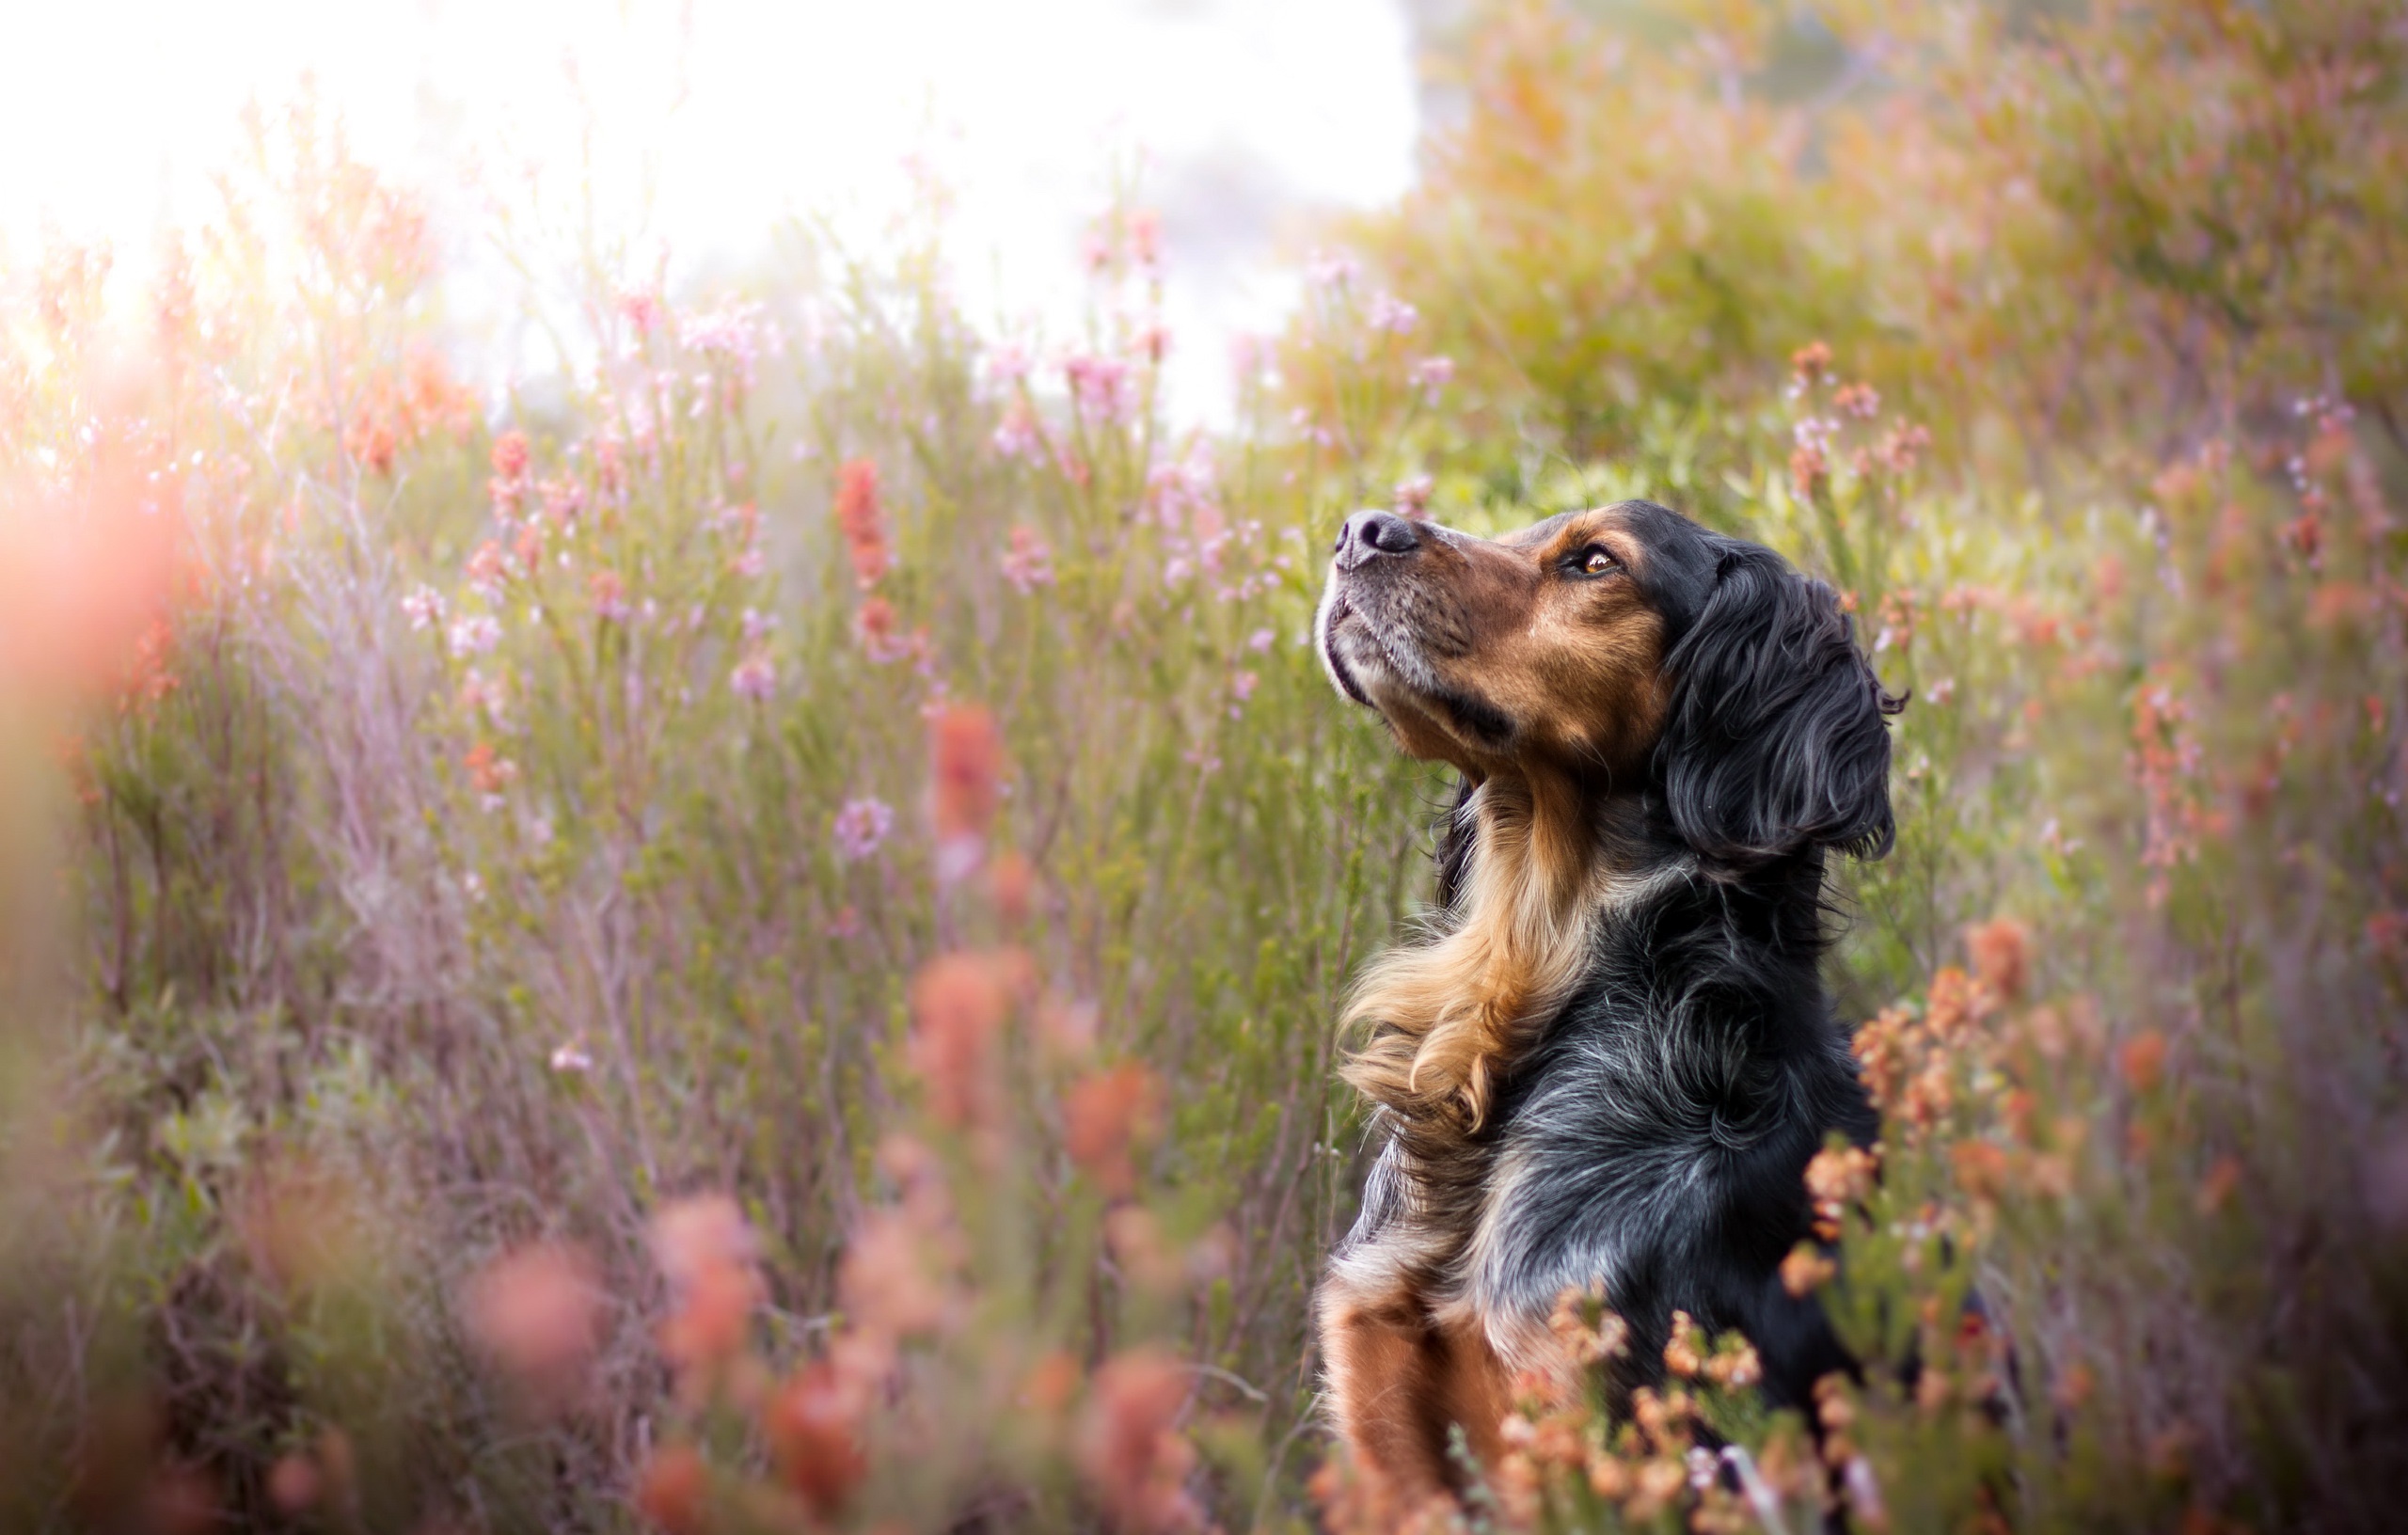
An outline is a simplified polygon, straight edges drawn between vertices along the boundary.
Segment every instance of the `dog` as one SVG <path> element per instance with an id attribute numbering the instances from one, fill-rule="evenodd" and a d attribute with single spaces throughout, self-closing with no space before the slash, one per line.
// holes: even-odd
<path id="1" fill-rule="evenodd" d="M 1355 513 L 1341 528 L 1315 628 L 1323 661 L 1340 694 L 1379 713 L 1404 752 L 1457 768 L 1462 789 L 1438 835 L 1436 916 L 1427 932 L 1379 956 L 1351 992 L 1341 1021 L 1367 1034 L 1345 1068 L 1383 1138 L 1355 1225 L 1333 1255 L 1316 1304 L 1335 1427 L 1365 1475 L 1409 1502 L 1465 1489 L 1454 1432 L 1478 1462 L 1494 1462 L 1517 1371 L 1551 1368 L 1549 1317 L 1561 1291 L 1598 1285 L 1630 1329 L 1630 1349 L 1609 1371 L 1609 1402 L 1659 1376 L 1673 1309 L 1752 1341 L 1771 1406 L 1804 1406 L 1817 1378 L 1854 1366 L 1816 1301 L 1789 1293 L 1778 1269 L 1812 1223 L 1802 1169 L 1833 1131 L 1869 1144 L 1875 1117 L 1818 970 L 1835 927 L 1824 885 L 1828 852 L 1879 858 L 1893 842 L 1887 718 L 1904 705 L 1882 689 L 1834 593 L 1760 546 L 1716 533 L 1654 502 L 1563 514 L 1496 541 L 1382 512 Z"/>

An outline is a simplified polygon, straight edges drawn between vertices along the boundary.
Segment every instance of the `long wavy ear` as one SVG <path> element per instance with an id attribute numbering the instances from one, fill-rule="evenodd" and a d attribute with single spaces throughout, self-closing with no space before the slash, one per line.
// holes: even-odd
<path id="1" fill-rule="evenodd" d="M 1894 829 L 1888 784 L 1891 747 L 1885 718 L 1905 703 L 1886 694 L 1854 639 L 1853 627 L 1829 585 L 1800 576 L 1767 548 L 1729 539 L 1721 542 L 1715 586 L 1698 617 L 1665 658 L 1674 687 L 1671 711 L 1656 758 L 1675 828 L 1692 847 L 1709 860 L 1748 866 L 1815 847 L 1836 847 L 1863 859 L 1883 856 L 1893 846 Z"/>

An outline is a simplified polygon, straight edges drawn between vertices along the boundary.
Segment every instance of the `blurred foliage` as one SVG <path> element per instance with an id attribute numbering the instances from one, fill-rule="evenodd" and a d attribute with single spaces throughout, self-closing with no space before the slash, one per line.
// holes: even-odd
<path id="1" fill-rule="evenodd" d="M 563 373 L 481 404 L 453 380 L 425 221 L 306 106 L 261 131 L 220 217 L 163 252 L 136 307 L 106 304 L 108 254 L 60 247 L 15 275 L 0 339 L 0 676 L 9 1035 L 0 1045 L 0 1502 L 11 1528 L 1387 1527 L 1455 1515 L 1383 1508 L 1327 1452 L 1307 1314 L 1322 1254 L 1351 1216 L 1362 1140 L 1327 1023 L 1346 976 L 1425 901 L 1427 824 L 1445 786 L 1329 694 L 1307 638 L 1326 530 L 1367 499 L 1493 532 L 1568 506 L 1641 494 L 1768 543 L 1843 587 L 1885 678 L 1915 698 L 1896 728 L 1897 852 L 1843 877 L 1856 926 L 1833 974 L 1887 1123 L 1876 1165 L 1830 1152 L 1809 1177 L 1841 1259 L 1795 1257 L 1870 1367 L 1800 1424 L 1753 1403 L 1743 1340 L 1678 1337 L 1671 1384 L 1626 1422 L 1535 1382 L 1465 1519 L 1485 1528 L 1813 1528 L 1833 1498 L 1864 1528 L 2380 1529 L 2408 1490 L 2408 1125 L 2401 1103 L 2408 880 L 2400 836 L 2408 102 L 2399 11 L 2382 4 L 1475 6 L 1430 63 L 1451 103 L 1400 207 L 1325 231 L 1293 326 L 1248 370 L 1229 430 L 1177 434 L 1159 411 L 1161 240 L 1134 202 L 1098 220 L 1088 332 L 1052 349 L 982 334 L 950 296 L 942 228 L 873 262 L 808 229 L 746 290 L 673 294 L 604 248 L 569 252 Z M 1568 1298 L 1560 1331 L 1592 1359 L 1621 1344 L 1597 1298 Z M 499 231 L 531 274 L 559 254 L 514 222 Z"/>

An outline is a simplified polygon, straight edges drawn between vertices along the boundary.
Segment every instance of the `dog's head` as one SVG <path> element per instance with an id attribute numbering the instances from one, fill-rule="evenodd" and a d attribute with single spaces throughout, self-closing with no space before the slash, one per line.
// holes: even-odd
<path id="1" fill-rule="evenodd" d="M 1577 785 L 1584 795 L 1655 789 L 1682 839 L 1706 860 L 1743 866 L 1822 847 L 1878 857 L 1893 841 L 1886 714 L 1893 712 L 1832 593 L 1759 546 L 1712 533 L 1664 507 L 1638 501 L 1557 516 L 1497 541 L 1376 512 L 1355 513 L 1341 528 L 1317 624 L 1319 646 L 1335 684 L 1349 698 L 1380 711 L 1407 752 L 1453 764 L 1474 782 L 1502 776 Z"/>

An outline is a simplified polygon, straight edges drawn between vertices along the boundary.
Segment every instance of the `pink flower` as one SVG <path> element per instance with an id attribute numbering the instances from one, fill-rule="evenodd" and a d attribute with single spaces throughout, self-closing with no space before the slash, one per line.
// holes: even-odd
<path id="1" fill-rule="evenodd" d="M 1119 358 L 1098 356 L 1075 356 L 1062 364 L 1081 417 L 1096 422 L 1116 423 L 1125 420 L 1133 404 L 1129 393 L 1129 365 Z"/>
<path id="2" fill-rule="evenodd" d="M 1002 562 L 1002 570 L 1007 580 L 1024 596 L 1038 587 L 1052 584 L 1054 579 L 1049 548 L 1034 530 L 1023 524 L 1010 530 L 1008 549 Z"/>
<path id="3" fill-rule="evenodd" d="M 1372 329 L 1386 331 L 1401 336 L 1408 334 L 1416 328 L 1418 319 L 1418 309 L 1413 306 L 1397 298 L 1389 293 L 1381 292 L 1370 300 L 1368 321 Z"/>
<path id="4" fill-rule="evenodd" d="M 422 631 L 440 622 L 446 609 L 442 597 L 430 587 L 421 585 L 402 599 L 401 607 L 413 631 Z"/>
<path id="5" fill-rule="evenodd" d="M 1434 490 L 1434 481 L 1430 475 L 1418 475 L 1399 483 L 1394 488 L 1395 508 L 1398 514 L 1407 518 L 1418 520 L 1427 517 L 1428 504 Z"/>
<path id="6" fill-rule="evenodd" d="M 1006 415 L 990 440 L 997 452 L 1010 459 L 1035 459 L 1042 447 L 1042 438 L 1034 419 L 1026 409 L 1016 404 L 1006 411 Z"/>
<path id="7" fill-rule="evenodd" d="M 1308 255 L 1307 262 L 1307 279 L 1313 286 L 1323 288 L 1342 288 L 1361 273 L 1359 263 L 1344 253 L 1331 253 L 1315 250 Z"/>
<path id="8" fill-rule="evenodd" d="M 987 366 L 989 376 L 996 385 L 1006 386 L 1016 384 L 1025 378 L 1030 370 L 1031 362 L 1026 351 L 1015 344 L 1006 343 L 997 347 L 988 356 Z"/>
<path id="9" fill-rule="evenodd" d="M 834 816 L 831 828 L 838 858 L 845 862 L 858 862 L 872 857 L 892 831 L 895 815 L 890 806 L 872 796 L 847 800 Z"/>
<path id="10" fill-rule="evenodd" d="M 456 657 L 484 654 L 497 647 L 501 638 L 501 628 L 498 620 L 490 616 L 480 615 L 456 621 L 449 629 L 448 638 L 452 653 Z"/>
<path id="11" fill-rule="evenodd" d="M 594 572 L 589 578 L 589 589 L 596 616 L 608 622 L 625 623 L 631 614 L 622 578 L 614 572 L 607 569 Z"/>
<path id="12" fill-rule="evenodd" d="M 657 298 L 648 293 L 628 293 L 621 296 L 618 302 L 620 310 L 640 338 L 647 336 L 662 323 L 662 306 Z"/>
<path id="13" fill-rule="evenodd" d="M 1452 359 L 1443 356 L 1432 356 L 1418 359 L 1409 372 L 1409 381 L 1423 391 L 1426 403 L 1435 405 L 1439 391 L 1452 380 L 1456 369 Z"/>
<path id="14" fill-rule="evenodd" d="M 766 654 L 756 652 L 738 663 L 730 675 L 730 687 L 737 695 L 758 703 L 765 703 L 773 695 L 776 681 L 773 664 Z"/>
<path id="15" fill-rule="evenodd" d="M 1274 630 L 1264 626 L 1254 631 L 1249 636 L 1245 643 L 1248 650 L 1257 654 L 1266 653 L 1275 641 Z"/>

